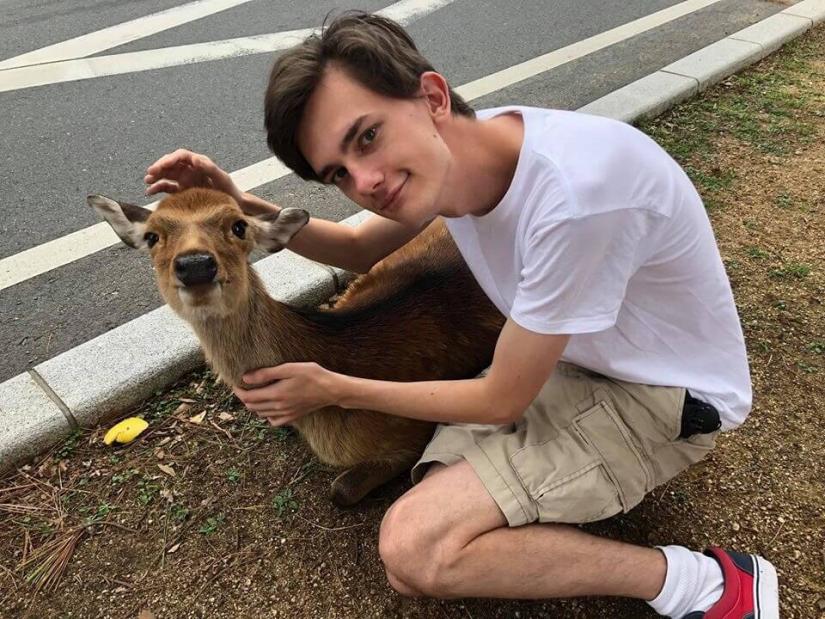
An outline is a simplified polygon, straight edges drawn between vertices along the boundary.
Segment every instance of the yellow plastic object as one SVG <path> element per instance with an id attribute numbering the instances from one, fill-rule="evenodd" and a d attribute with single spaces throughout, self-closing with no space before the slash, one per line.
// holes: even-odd
<path id="1" fill-rule="evenodd" d="M 114 442 L 122 444 L 126 444 L 132 441 L 148 427 L 148 423 L 140 418 L 132 417 L 124 420 L 118 423 L 107 432 L 104 438 L 104 443 L 109 446 Z"/>

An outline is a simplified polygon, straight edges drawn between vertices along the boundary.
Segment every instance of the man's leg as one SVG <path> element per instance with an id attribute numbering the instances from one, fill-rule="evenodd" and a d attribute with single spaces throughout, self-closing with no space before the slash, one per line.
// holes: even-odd
<path id="1" fill-rule="evenodd" d="M 381 527 L 379 549 L 391 585 L 402 594 L 441 597 L 486 597 L 531 599 L 593 595 L 608 595 L 652 599 L 659 593 L 665 580 L 666 560 L 662 552 L 593 536 L 568 525 L 534 524 L 508 529 L 506 519 L 469 464 L 462 461 L 449 466 L 434 465 L 425 479 L 402 497 L 388 510 Z"/>

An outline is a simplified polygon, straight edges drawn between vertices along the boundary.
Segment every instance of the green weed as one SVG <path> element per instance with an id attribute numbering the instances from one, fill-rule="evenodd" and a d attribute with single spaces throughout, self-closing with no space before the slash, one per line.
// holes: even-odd
<path id="1" fill-rule="evenodd" d="M 298 510 L 299 506 L 293 495 L 291 488 L 286 488 L 273 497 L 272 505 L 276 509 L 278 517 L 282 517 L 287 513 L 293 513 Z"/>
<path id="2" fill-rule="evenodd" d="M 225 518 L 224 514 L 220 513 L 215 516 L 211 516 L 207 518 L 205 522 L 198 530 L 199 533 L 206 535 L 210 535 L 216 531 L 224 522 Z"/>

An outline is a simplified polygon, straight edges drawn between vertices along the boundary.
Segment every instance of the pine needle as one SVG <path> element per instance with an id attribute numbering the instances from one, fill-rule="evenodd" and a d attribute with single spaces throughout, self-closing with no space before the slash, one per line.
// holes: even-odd
<path id="1" fill-rule="evenodd" d="M 18 566 L 18 570 L 28 570 L 24 580 L 35 587 L 35 595 L 41 591 L 51 591 L 55 589 L 62 579 L 75 548 L 86 530 L 85 526 L 77 526 L 68 530 L 61 536 L 57 537 L 36 549 L 23 561 Z"/>

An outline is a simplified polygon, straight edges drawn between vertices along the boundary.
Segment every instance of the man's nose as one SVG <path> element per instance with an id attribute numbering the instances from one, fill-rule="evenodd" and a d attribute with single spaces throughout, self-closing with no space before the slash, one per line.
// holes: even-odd
<path id="1" fill-rule="evenodd" d="M 362 166 L 350 169 L 350 173 L 353 177 L 355 187 L 357 192 L 363 195 L 371 195 L 376 192 L 381 185 L 383 180 L 383 174 L 377 168 L 369 166 Z"/>

